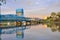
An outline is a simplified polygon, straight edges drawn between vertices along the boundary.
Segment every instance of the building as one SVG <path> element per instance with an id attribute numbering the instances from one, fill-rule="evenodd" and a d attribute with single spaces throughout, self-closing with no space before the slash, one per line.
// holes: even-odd
<path id="1" fill-rule="evenodd" d="M 16 9 L 16 15 L 22 17 L 24 16 L 24 12 L 23 9 Z"/>

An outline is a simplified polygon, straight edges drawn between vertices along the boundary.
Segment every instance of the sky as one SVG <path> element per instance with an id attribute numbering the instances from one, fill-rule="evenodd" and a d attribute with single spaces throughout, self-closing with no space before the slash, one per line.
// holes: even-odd
<path id="1" fill-rule="evenodd" d="M 57 12 L 55 13 L 60 12 L 60 0 L 6 0 L 6 4 L 2 5 L 1 8 L 1 14 L 16 14 L 16 9 L 21 8 L 25 9 L 24 10 L 24 16 L 29 17 L 34 17 L 43 18 L 50 15 L 51 12 Z"/>

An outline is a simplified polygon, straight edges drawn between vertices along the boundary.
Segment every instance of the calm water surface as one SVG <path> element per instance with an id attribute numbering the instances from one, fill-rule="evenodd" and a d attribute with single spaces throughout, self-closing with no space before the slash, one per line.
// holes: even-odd
<path id="1" fill-rule="evenodd" d="M 0 40 L 60 40 L 60 26 L 55 24 L 52 24 L 52 27 L 51 25 L 47 25 L 43 24 L 43 26 L 41 23 L 40 25 L 36 25 L 30 26 L 19 27 L 7 29 L 2 29 L 1 33 L 0 34 Z"/>

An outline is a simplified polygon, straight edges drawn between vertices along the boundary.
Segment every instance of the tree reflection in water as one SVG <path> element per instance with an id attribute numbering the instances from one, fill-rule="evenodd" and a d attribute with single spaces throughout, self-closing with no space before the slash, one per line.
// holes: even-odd
<path id="1" fill-rule="evenodd" d="M 49 29 L 50 27 L 52 32 L 56 32 L 56 31 L 60 32 L 60 23 L 46 23 L 46 24 Z"/>

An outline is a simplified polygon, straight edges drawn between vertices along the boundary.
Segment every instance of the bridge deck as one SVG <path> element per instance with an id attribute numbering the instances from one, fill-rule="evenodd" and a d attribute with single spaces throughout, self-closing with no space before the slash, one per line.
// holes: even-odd
<path id="1" fill-rule="evenodd" d="M 4 17 L 6 18 L 2 17 L 1 16 L 0 21 L 5 21 L 3 20 L 8 21 L 30 21 L 30 18 L 22 17 L 14 17 L 16 18 L 12 17 Z"/>

